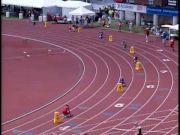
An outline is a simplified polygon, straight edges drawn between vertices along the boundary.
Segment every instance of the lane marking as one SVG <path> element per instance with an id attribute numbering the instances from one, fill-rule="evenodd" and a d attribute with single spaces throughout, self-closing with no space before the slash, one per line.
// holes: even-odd
<path id="1" fill-rule="evenodd" d="M 59 127 L 59 130 L 64 131 L 71 127 L 72 126 L 62 126 L 64 127 Z"/>
<path id="2" fill-rule="evenodd" d="M 24 131 L 16 129 L 14 129 L 11 131 L 15 134 L 18 134 L 24 132 Z"/>
<path id="3" fill-rule="evenodd" d="M 168 59 L 163 59 L 163 61 L 171 61 Z"/>
<path id="4" fill-rule="evenodd" d="M 122 108 L 124 105 L 124 103 L 119 103 L 113 106 L 117 108 Z"/>
<path id="5" fill-rule="evenodd" d="M 163 74 L 169 72 L 166 70 L 160 70 L 161 74 L 162 72 Z"/>
<path id="6" fill-rule="evenodd" d="M 1 123 L 1 126 L 11 123 L 17 120 L 29 115 L 42 109 L 50 105 L 60 99 L 64 97 L 65 96 L 75 88 L 80 82 L 83 78 L 85 73 L 85 64 L 82 58 L 77 54 L 69 49 L 65 48 L 66 47 L 59 46 L 56 44 L 55 44 L 48 42 L 32 38 L 29 38 L 21 36 L 8 34 L 3 34 L 2 32 L 2 35 L 12 37 L 27 39 L 29 40 L 38 42 L 46 44 L 60 48 L 66 50 L 68 52 L 69 52 L 78 58 L 81 62 L 84 68 L 83 67 L 83 71 L 78 81 L 68 90 L 63 94 L 59 96 L 51 101 L 45 104 L 40 107 L 33 110 L 27 113 L 21 115 L 12 119 Z"/>
<path id="7" fill-rule="evenodd" d="M 131 105 L 127 108 L 131 109 L 136 110 L 138 109 L 143 105 L 139 103 L 134 103 L 130 104 Z"/>
<path id="8" fill-rule="evenodd" d="M 106 116 L 111 116 L 115 113 L 111 112 L 103 112 L 102 114 Z"/>
<path id="9" fill-rule="evenodd" d="M 145 76 L 145 74 L 143 73 L 135 73 L 135 75 L 140 76 Z"/>
<path id="10" fill-rule="evenodd" d="M 169 89 L 167 88 L 160 88 L 159 91 L 169 91 Z"/>
<path id="11" fill-rule="evenodd" d="M 156 95 L 158 96 L 154 96 L 154 99 L 161 100 L 165 98 L 166 97 L 162 96 Z"/>
<path id="12" fill-rule="evenodd" d="M 155 88 L 155 85 L 147 85 L 145 86 L 149 89 Z"/>
<path id="13" fill-rule="evenodd" d="M 76 133 L 81 133 L 82 131 L 78 128 L 71 130 Z"/>
<path id="14" fill-rule="evenodd" d="M 72 121 L 68 123 L 68 125 L 73 126 L 77 125 L 77 123 L 73 121 Z"/>
<path id="15" fill-rule="evenodd" d="M 155 50 L 161 52 L 164 50 L 160 49 Z"/>

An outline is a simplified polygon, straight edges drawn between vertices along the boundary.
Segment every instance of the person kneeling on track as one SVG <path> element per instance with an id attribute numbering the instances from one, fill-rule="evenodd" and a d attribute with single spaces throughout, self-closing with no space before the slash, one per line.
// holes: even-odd
<path id="1" fill-rule="evenodd" d="M 68 118 L 72 116 L 70 112 L 69 105 L 65 105 L 65 106 L 62 112 L 64 116 L 64 117 Z"/>
<path id="2" fill-rule="evenodd" d="M 125 78 L 121 78 L 120 81 L 120 82 L 123 86 L 124 88 L 126 85 L 124 79 Z"/>
<path id="3" fill-rule="evenodd" d="M 138 57 L 136 56 L 133 57 L 134 63 L 135 65 L 138 60 Z"/>

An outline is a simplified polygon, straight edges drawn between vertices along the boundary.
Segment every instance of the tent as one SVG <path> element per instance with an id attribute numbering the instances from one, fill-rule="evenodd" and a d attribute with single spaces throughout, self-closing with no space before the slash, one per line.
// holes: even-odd
<path id="1" fill-rule="evenodd" d="M 83 7 L 81 7 L 79 8 L 74 10 L 69 13 L 71 15 L 80 16 L 87 15 L 91 15 L 89 16 L 95 15 L 95 12 L 89 10 Z"/>
<path id="2" fill-rule="evenodd" d="M 43 14 L 51 13 L 54 14 L 59 14 L 63 16 L 68 16 L 66 17 L 70 18 L 69 12 L 70 12 L 78 8 L 83 6 L 89 9 L 92 9 L 92 4 L 86 2 L 78 1 L 70 1 L 54 0 L 2 0 L 2 3 L 0 4 L 8 5 L 12 5 L 24 7 L 41 8 L 43 9 Z"/>
<path id="3" fill-rule="evenodd" d="M 92 4 L 86 2 L 80 1 L 65 1 L 62 6 L 62 4 L 59 5 L 59 3 L 56 4 L 57 6 L 67 8 L 74 8 L 85 7 L 92 6 Z"/>
<path id="4" fill-rule="evenodd" d="M 61 0 L 2 0 L 2 4 L 8 5 L 12 5 L 25 7 L 29 7 L 38 8 L 46 7 L 55 6 L 62 7 L 66 4 L 64 4 L 65 2 Z"/>
<path id="5" fill-rule="evenodd" d="M 86 2 L 78 1 L 65 1 L 63 6 L 62 7 L 62 15 L 65 16 L 63 15 L 67 16 L 68 19 L 72 18 L 71 17 L 71 15 L 69 13 L 74 10 L 81 7 L 84 7 L 90 10 L 92 9 L 92 4 Z"/>
<path id="6" fill-rule="evenodd" d="M 2 4 L 7 5 L 12 5 L 26 7 L 27 7 L 42 8 L 44 3 L 44 0 L 2 0 Z"/>
<path id="7" fill-rule="evenodd" d="M 92 4 L 86 2 L 78 1 L 70 1 L 54 0 L 42 0 L 44 1 L 43 6 L 43 14 L 47 14 L 47 12 L 54 14 L 61 14 L 63 16 L 68 16 L 66 17 L 70 18 L 69 12 L 70 12 L 78 8 L 83 6 L 89 9 L 92 9 Z"/>
<path id="8" fill-rule="evenodd" d="M 179 30 L 179 24 L 177 24 L 172 26 L 171 25 L 170 29 Z"/>

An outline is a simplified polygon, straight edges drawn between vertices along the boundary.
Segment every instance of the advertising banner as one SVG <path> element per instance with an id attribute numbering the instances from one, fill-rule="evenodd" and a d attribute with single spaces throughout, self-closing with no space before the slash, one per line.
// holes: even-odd
<path id="1" fill-rule="evenodd" d="M 146 6 L 140 5 L 127 4 L 121 3 L 115 3 L 115 9 L 118 10 L 129 11 L 133 12 L 146 13 Z"/>
<path id="2" fill-rule="evenodd" d="M 147 13 L 150 14 L 155 14 L 167 16 L 178 16 L 179 13 L 177 9 L 171 8 L 164 8 L 150 7 L 145 8 L 147 9 Z"/>

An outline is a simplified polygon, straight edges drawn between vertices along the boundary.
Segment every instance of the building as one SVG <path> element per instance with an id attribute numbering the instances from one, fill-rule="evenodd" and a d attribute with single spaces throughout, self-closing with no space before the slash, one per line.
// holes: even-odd
<path id="1" fill-rule="evenodd" d="M 153 24 L 154 25 L 168 24 L 172 24 L 173 25 L 178 24 L 178 17 L 179 13 L 178 8 L 178 0 L 114 0 L 118 6 L 116 6 L 118 10 L 121 10 L 125 12 L 125 13 L 121 12 L 122 17 L 126 12 L 134 11 L 135 12 L 134 15 L 136 19 L 136 24 L 138 25 L 140 24 L 138 20 L 145 20 L 145 21 Z M 138 12 L 136 8 L 142 8 L 143 5 L 146 10 L 146 14 L 144 11 L 140 11 Z M 131 16 L 133 16 L 133 13 L 131 13 Z M 123 8 L 126 7 L 127 9 Z M 132 10 L 129 9 L 131 8 Z"/>

